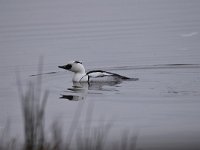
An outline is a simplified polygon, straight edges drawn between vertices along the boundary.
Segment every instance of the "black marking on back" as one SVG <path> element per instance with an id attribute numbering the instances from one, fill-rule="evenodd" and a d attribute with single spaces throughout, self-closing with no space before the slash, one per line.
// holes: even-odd
<path id="1" fill-rule="evenodd" d="M 90 71 L 85 74 L 89 75 L 91 73 L 99 72 L 104 73 L 104 72 L 108 73 L 108 72 L 100 70 L 92 70 L 94 71 Z"/>
<path id="2" fill-rule="evenodd" d="M 85 74 L 90 75 L 88 74 L 93 73 L 98 72 L 111 74 L 111 76 L 114 76 L 119 78 L 123 80 L 127 80 L 131 79 L 131 78 L 119 75 L 119 74 L 109 72 L 101 70 L 92 70 L 94 71 L 90 71 Z"/>

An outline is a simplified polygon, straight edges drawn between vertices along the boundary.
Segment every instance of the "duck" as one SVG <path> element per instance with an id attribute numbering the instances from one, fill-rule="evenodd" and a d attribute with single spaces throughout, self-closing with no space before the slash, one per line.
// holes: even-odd
<path id="1" fill-rule="evenodd" d="M 58 67 L 62 69 L 68 70 L 69 71 L 74 72 L 74 74 L 72 80 L 74 82 L 79 82 L 81 83 L 86 82 L 90 83 L 91 82 L 120 82 L 126 80 L 133 80 L 135 81 L 139 79 L 137 78 L 131 78 L 114 73 L 106 71 L 100 70 L 94 70 L 87 72 L 86 73 L 85 67 L 84 67 L 82 62 L 80 61 L 71 61 L 65 65 L 59 66 Z"/>

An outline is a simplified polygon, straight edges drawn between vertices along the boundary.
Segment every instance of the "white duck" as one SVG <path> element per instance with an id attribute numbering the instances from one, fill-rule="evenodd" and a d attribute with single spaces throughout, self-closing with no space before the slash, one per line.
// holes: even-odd
<path id="1" fill-rule="evenodd" d="M 67 65 L 61 66 L 57 66 L 60 68 L 74 72 L 74 75 L 72 81 L 75 82 L 108 82 L 119 82 L 125 80 L 138 80 L 138 78 L 131 78 L 119 75 L 119 74 L 109 72 L 100 70 L 96 70 L 90 71 L 86 73 L 85 69 L 82 63 L 83 62 L 75 61 L 71 61 Z"/>

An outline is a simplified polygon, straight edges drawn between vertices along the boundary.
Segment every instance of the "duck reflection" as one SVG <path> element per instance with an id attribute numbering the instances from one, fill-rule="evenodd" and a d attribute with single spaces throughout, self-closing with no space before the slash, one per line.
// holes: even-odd
<path id="1" fill-rule="evenodd" d="M 76 101 L 83 100 L 85 98 L 83 96 L 71 95 L 63 95 L 59 98 L 63 99 L 67 99 L 71 101 Z"/>
<path id="2" fill-rule="evenodd" d="M 94 91 L 117 91 L 116 86 L 122 82 L 117 81 L 119 82 L 95 82 L 87 83 L 73 82 L 73 86 L 70 88 L 68 88 L 66 92 L 70 94 L 61 94 L 61 99 L 66 99 L 72 101 L 77 101 L 86 99 L 88 93 L 91 94 L 98 94 Z M 100 94 L 102 93 L 97 93 Z"/>

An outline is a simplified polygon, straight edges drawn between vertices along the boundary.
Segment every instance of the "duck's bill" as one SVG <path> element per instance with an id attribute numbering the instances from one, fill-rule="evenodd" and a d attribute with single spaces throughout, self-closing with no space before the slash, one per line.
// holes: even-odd
<path id="1" fill-rule="evenodd" d="M 66 69 L 65 68 L 64 66 L 58 66 L 58 68 Z"/>
<path id="2" fill-rule="evenodd" d="M 67 64 L 69 65 L 59 66 L 58 67 L 63 69 L 68 70 L 72 68 L 72 65 L 71 64 Z"/>

